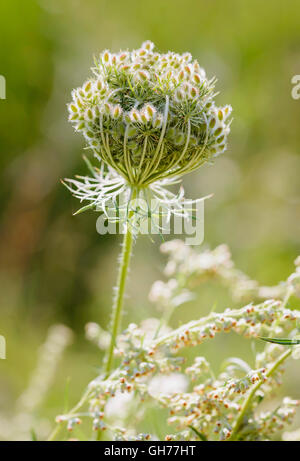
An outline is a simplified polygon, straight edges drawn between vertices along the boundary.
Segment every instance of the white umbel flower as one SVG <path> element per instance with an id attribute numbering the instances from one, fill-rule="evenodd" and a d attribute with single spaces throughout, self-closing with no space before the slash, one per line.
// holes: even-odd
<path id="1" fill-rule="evenodd" d="M 226 150 L 228 135 L 230 131 L 231 106 L 219 107 L 215 106 L 214 79 L 207 79 L 205 72 L 189 53 L 179 54 L 172 52 L 161 54 L 155 51 L 153 42 L 147 41 L 137 50 L 114 53 L 105 50 L 95 61 L 92 77 L 85 81 L 83 85 L 72 92 L 72 102 L 68 105 L 69 119 L 76 131 L 82 133 L 88 148 L 92 150 L 100 165 L 100 170 L 90 164 L 91 177 L 68 181 L 68 186 L 76 197 L 89 203 L 89 208 L 99 208 L 109 216 L 108 207 L 115 208 L 114 201 L 121 196 L 126 204 L 131 201 L 133 190 L 135 198 L 141 198 L 148 203 L 152 197 L 163 206 L 165 214 L 169 217 L 170 213 L 183 213 L 183 204 L 186 204 L 182 189 L 177 196 L 165 188 L 177 182 L 180 177 L 211 161 Z M 129 208 L 125 206 L 125 221 L 128 217 Z"/>

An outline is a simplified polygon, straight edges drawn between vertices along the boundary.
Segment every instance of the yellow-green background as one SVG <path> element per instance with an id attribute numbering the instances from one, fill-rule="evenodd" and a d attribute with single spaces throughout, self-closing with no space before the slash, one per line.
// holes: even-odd
<path id="1" fill-rule="evenodd" d="M 37 356 L 37 348 L 45 338 L 48 326 L 61 321 L 75 330 L 75 340 L 59 367 L 57 377 L 39 414 L 51 417 L 61 410 L 66 380 L 70 378 L 70 401 L 75 402 L 88 380 L 94 377 L 100 362 L 99 352 L 84 339 L 84 326 L 87 321 L 99 321 L 104 328 L 108 322 L 120 240 L 118 236 L 99 236 L 95 231 L 96 214 L 91 213 L 73 217 L 78 204 L 60 184 L 60 178 L 85 171 L 82 159 L 83 141 L 67 122 L 66 105 L 73 87 L 81 84 L 88 75 L 93 55 L 106 48 L 114 50 L 137 47 L 146 39 L 154 41 L 160 51 L 190 51 L 211 76 L 218 76 L 219 104 L 231 103 L 235 112 L 228 152 L 211 167 L 205 167 L 184 180 L 188 196 L 194 198 L 214 192 L 214 197 L 205 204 L 205 247 L 227 242 L 239 267 L 264 284 L 274 284 L 288 276 L 293 267 L 293 261 L 300 252 L 300 129 L 300 102 L 291 98 L 291 77 L 300 73 L 300 1 L 183 0 L 0 0 L 0 72 L 7 80 L 7 99 L 0 101 L 0 332 L 7 339 L 7 361 L 0 361 L 0 412 L 7 413 L 13 410 L 14 401 L 26 385 Z M 125 322 L 159 315 L 146 297 L 152 282 L 160 276 L 164 261 L 159 252 L 159 240 L 152 244 L 147 237 L 141 237 L 136 245 L 129 283 Z M 211 286 L 200 290 L 198 301 L 179 308 L 173 320 L 174 327 L 180 321 L 197 317 L 208 311 L 214 303 L 221 309 L 231 304 L 227 292 Z M 216 369 L 224 356 L 237 354 L 252 359 L 250 343 L 231 336 L 221 337 L 200 351 L 208 354 Z M 300 366 L 296 362 L 289 370 L 282 392 L 299 397 Z"/>

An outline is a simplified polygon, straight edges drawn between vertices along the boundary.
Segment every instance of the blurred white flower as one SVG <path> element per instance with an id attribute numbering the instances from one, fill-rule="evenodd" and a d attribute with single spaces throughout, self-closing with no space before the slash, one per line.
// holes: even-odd
<path id="1" fill-rule="evenodd" d="M 188 386 L 189 382 L 186 376 L 180 373 L 171 373 L 167 375 L 158 375 L 152 378 L 149 384 L 148 390 L 150 395 L 155 397 L 161 395 L 159 394 L 166 395 L 170 395 L 187 391 Z"/>
<path id="2" fill-rule="evenodd" d="M 132 393 L 126 393 L 128 392 L 123 393 L 117 390 L 115 397 L 109 399 L 106 405 L 105 410 L 106 416 L 114 420 L 123 420 L 127 416 L 130 409 L 131 404 L 133 400 L 134 396 Z"/>

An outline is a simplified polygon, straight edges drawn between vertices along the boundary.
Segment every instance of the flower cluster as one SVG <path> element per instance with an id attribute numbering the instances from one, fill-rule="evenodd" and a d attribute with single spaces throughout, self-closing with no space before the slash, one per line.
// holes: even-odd
<path id="1" fill-rule="evenodd" d="M 278 335 L 288 328 L 290 324 L 296 325 L 296 321 L 299 321 L 300 315 L 298 311 L 294 311 L 284 308 L 281 301 L 269 300 L 257 305 L 248 305 L 242 308 L 233 310 L 228 308 L 222 313 L 213 313 L 196 321 L 192 321 L 173 331 L 169 334 L 156 339 L 151 346 L 159 349 L 161 346 L 166 347 L 172 352 L 176 352 L 185 347 L 191 347 L 196 346 L 209 339 L 213 339 L 217 334 L 223 332 L 227 333 L 233 331 L 248 338 L 252 337 L 267 336 L 274 333 Z"/>
<path id="2" fill-rule="evenodd" d="M 236 267 L 232 259 L 230 251 L 227 245 L 220 245 L 212 250 L 205 250 L 200 253 L 180 240 L 165 242 L 161 247 L 161 251 L 168 256 L 168 261 L 165 268 L 164 273 L 169 279 L 167 282 L 159 281 L 155 282 L 151 289 L 149 299 L 160 307 L 177 305 L 189 300 L 189 287 L 195 287 L 209 280 L 214 280 L 227 287 L 230 291 L 235 301 L 244 301 L 270 299 L 283 299 L 288 291 L 292 294 L 299 296 L 299 287 L 300 273 L 298 259 L 295 261 L 296 269 L 294 273 L 289 277 L 287 281 L 281 282 L 275 286 L 262 286 L 255 280 L 250 279 L 248 276 Z M 177 297 L 180 293 L 181 297 Z"/>
<path id="3" fill-rule="evenodd" d="M 257 417 L 249 421 L 249 424 L 253 425 L 257 434 L 260 434 L 260 437 L 268 437 L 279 432 L 283 429 L 286 424 L 291 424 L 295 415 L 297 406 L 298 408 L 300 401 L 298 400 L 294 400 L 286 396 L 282 401 L 280 405 L 273 411 L 263 412 Z M 249 434 L 246 436 L 249 437 Z"/>
<path id="4" fill-rule="evenodd" d="M 197 168 L 205 162 L 212 159 L 225 151 L 230 127 L 231 106 L 217 107 L 214 101 L 214 79 L 208 80 L 204 70 L 188 52 L 182 55 L 172 52 L 161 54 L 155 51 L 153 43 L 148 40 L 137 50 L 114 53 L 107 51 L 102 52 L 92 68 L 93 76 L 72 92 L 72 101 L 69 105 L 69 119 L 74 126 L 75 130 L 82 133 L 88 145 L 101 160 L 112 168 L 131 185 L 144 186 L 167 177 L 182 175 Z"/>
<path id="5" fill-rule="evenodd" d="M 274 395 L 274 390 L 281 384 L 284 362 L 288 357 L 299 358 L 296 350 L 282 345 L 262 342 L 252 366 L 238 357 L 229 357 L 223 362 L 217 375 L 206 357 L 197 354 L 192 363 L 186 363 L 186 359 L 178 353 L 185 348 L 192 348 L 195 352 L 203 342 L 213 338 L 219 333 L 235 333 L 245 338 L 274 337 L 295 337 L 300 316 L 300 311 L 289 309 L 286 305 L 290 296 L 297 293 L 291 290 L 294 274 L 278 286 L 279 299 L 269 299 L 257 304 L 252 303 L 237 309 L 227 309 L 221 313 L 213 312 L 197 320 L 191 321 L 175 329 L 157 319 L 145 319 L 140 326 L 131 323 L 117 339 L 114 352 L 119 361 L 118 367 L 106 378 L 101 374 L 89 384 L 86 394 L 74 411 L 57 419 L 76 433 L 77 424 L 88 417 L 95 432 L 101 438 L 105 430 L 106 437 L 116 440 L 157 440 L 159 434 L 143 432 L 146 411 L 151 407 L 159 411 L 159 407 L 169 410 L 164 437 L 166 441 L 185 440 L 270 440 L 282 432 L 286 424 L 291 423 L 299 402 L 286 397 L 273 409 L 266 411 L 259 405 Z M 190 275 L 201 278 L 210 274 L 220 275 L 218 281 L 229 280 L 230 270 L 247 280 L 247 277 L 236 269 L 232 261 L 227 247 L 221 246 L 211 252 L 207 251 L 199 254 L 177 241 L 163 244 L 162 250 L 172 256 L 166 268 L 171 277 L 164 286 L 161 282 L 156 282 L 150 293 L 156 302 L 162 302 L 163 313 L 181 304 L 180 295 L 184 301 L 187 295 L 185 282 L 190 282 Z M 94 324 L 88 324 L 89 337 L 93 342 L 102 329 Z M 258 299 L 260 288 L 256 282 L 255 294 Z M 87 405 L 88 409 L 81 412 L 80 408 Z M 172 433 L 168 431 L 168 426 L 174 426 Z M 182 277 L 184 270 L 188 276 Z"/>
<path id="6" fill-rule="evenodd" d="M 288 279 L 288 283 L 291 291 L 292 292 L 299 298 L 300 298 L 300 256 L 298 256 L 295 261 L 296 270 L 292 273 Z"/>

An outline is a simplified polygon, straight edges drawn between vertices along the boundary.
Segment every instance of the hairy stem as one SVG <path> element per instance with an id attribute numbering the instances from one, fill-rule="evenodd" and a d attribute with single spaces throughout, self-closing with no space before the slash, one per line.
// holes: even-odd
<path id="1" fill-rule="evenodd" d="M 124 298 L 126 283 L 132 250 L 133 239 L 132 232 L 128 224 L 124 236 L 121 257 L 120 261 L 118 278 L 116 290 L 116 294 L 113 305 L 112 315 L 110 344 L 105 359 L 105 379 L 107 379 L 113 367 L 113 355 L 116 339 L 119 332 L 121 322 Z M 129 208 L 128 217 L 129 221 L 133 212 Z M 134 199 L 136 195 L 135 191 L 133 191 L 130 201 Z"/>
<path id="2" fill-rule="evenodd" d="M 244 422 L 244 419 L 247 412 L 252 399 L 257 391 L 263 383 L 263 381 L 259 381 L 252 389 L 249 393 L 246 399 L 243 404 L 241 411 L 236 421 L 232 431 L 231 436 L 226 440 L 231 441 L 236 440 L 239 432 Z M 293 349 L 289 349 L 283 353 L 274 363 L 271 367 L 266 374 L 266 378 L 267 377 L 271 376 L 278 367 L 283 363 L 285 359 L 291 355 Z"/>

